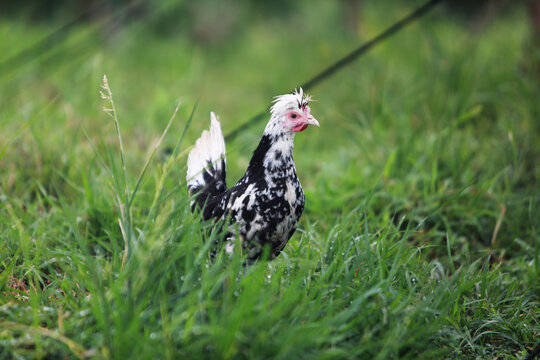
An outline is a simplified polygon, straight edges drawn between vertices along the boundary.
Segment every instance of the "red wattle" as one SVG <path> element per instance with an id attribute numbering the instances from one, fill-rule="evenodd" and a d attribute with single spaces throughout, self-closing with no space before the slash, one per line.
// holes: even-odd
<path id="1" fill-rule="evenodd" d="M 304 130 L 309 126 L 306 124 L 304 124 L 293 128 L 294 133 L 295 132 L 299 132 Z"/>

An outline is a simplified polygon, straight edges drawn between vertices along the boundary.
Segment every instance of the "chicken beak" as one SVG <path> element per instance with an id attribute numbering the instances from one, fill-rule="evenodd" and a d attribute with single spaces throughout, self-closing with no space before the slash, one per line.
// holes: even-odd
<path id="1" fill-rule="evenodd" d="M 318 121 L 312 116 L 308 116 L 307 119 L 307 120 L 306 124 L 311 125 L 317 126 L 318 127 L 320 126 Z"/>

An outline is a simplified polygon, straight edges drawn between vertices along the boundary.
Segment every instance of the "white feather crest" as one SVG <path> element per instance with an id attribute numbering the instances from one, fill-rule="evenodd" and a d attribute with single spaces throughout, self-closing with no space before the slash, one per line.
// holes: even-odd
<path id="1" fill-rule="evenodd" d="M 300 86 L 299 91 L 296 88 L 293 93 L 276 96 L 273 102 L 274 103 L 270 109 L 272 115 L 282 115 L 286 112 L 295 109 L 299 109 L 302 107 L 307 106 L 312 99 L 308 94 L 304 95 L 303 89 Z"/>

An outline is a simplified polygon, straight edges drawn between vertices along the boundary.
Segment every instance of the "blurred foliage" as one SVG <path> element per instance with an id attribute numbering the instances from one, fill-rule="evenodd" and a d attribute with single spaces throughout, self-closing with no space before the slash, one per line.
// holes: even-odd
<path id="1" fill-rule="evenodd" d="M 108 11 L 55 32 L 84 11 L 67 5 L 41 17 L 21 7 L 0 14 L 0 359 L 13 357 L 60 358 L 76 355 L 99 358 L 257 358 L 521 358 L 537 342 L 540 295 L 540 195 L 540 122 L 539 83 L 530 67 L 530 30 L 524 5 L 496 14 L 479 31 L 457 20 L 444 5 L 309 92 L 316 98 L 311 107 L 322 128 L 307 130 L 296 137 L 295 163 L 306 194 L 306 208 L 298 230 L 278 260 L 243 268 L 240 257 L 209 260 L 202 234 L 210 230 L 190 213 L 184 181 L 186 153 L 208 123 L 210 109 L 219 113 L 225 134 L 270 105 L 271 97 L 291 90 L 410 11 L 419 1 L 365 2 L 354 12 L 359 21 L 353 28 L 344 20 L 348 2 L 302 1 L 287 3 L 237 2 L 140 2 L 138 9 L 110 2 Z M 242 176 L 265 123 L 256 123 L 227 145 L 229 184 Z M 127 168 L 123 175 L 119 157 L 119 139 L 99 93 L 104 73 L 109 78 L 122 131 Z M 181 107 L 158 153 L 152 160 L 127 214 L 122 197 L 133 190 L 148 156 L 179 102 Z M 176 155 L 164 149 L 174 149 L 196 104 L 195 114 Z M 124 264 L 126 238 L 137 244 Z"/>
<path id="2" fill-rule="evenodd" d="M 85 0 L 34 0 L 16 1 L 0 0 L 0 16 L 22 16 L 31 21 L 53 21 L 64 23 L 75 19 L 80 22 L 96 21 L 108 17 L 114 17 L 114 26 L 107 29 L 109 31 L 132 21 L 147 21 L 147 30 L 153 31 L 162 36 L 187 33 L 196 41 L 213 42 L 219 41 L 235 31 L 248 30 L 253 23 L 278 17 L 288 19 L 294 12 L 302 12 L 304 6 L 309 6 L 309 2 L 278 0 L 274 1 L 254 0 L 205 0 L 197 1 L 175 0 Z M 501 0 L 486 0 L 470 1 L 460 0 L 444 2 L 445 13 L 457 19 L 466 20 L 476 28 L 482 27 L 494 18 L 502 16 L 521 5 L 516 2 Z M 342 23 L 351 31 L 356 32 L 361 25 L 358 14 L 362 12 L 364 0 L 342 0 L 336 2 L 341 9 Z M 385 6 L 393 6 L 395 2 L 388 2 Z M 416 1 L 407 3 L 409 5 L 420 4 Z"/>

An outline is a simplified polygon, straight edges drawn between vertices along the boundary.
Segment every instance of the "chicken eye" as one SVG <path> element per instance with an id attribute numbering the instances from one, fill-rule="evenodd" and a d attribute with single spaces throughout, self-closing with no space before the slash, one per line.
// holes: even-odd
<path id="1" fill-rule="evenodd" d="M 292 113 L 291 116 L 291 118 L 295 119 L 299 116 L 295 113 Z"/>

